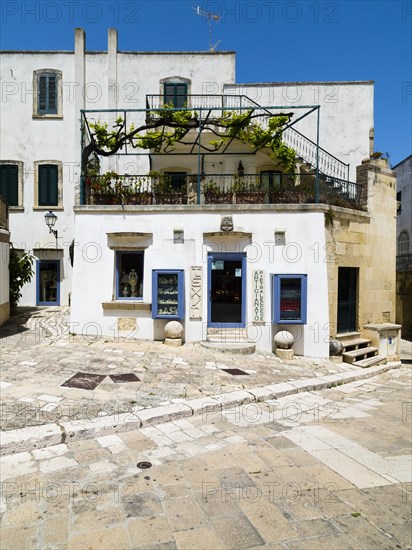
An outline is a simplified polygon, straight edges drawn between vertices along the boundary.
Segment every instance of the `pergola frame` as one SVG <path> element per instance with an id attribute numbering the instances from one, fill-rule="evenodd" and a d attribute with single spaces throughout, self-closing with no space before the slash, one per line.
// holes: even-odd
<path id="1" fill-rule="evenodd" d="M 224 112 L 231 111 L 266 111 L 255 115 L 259 117 L 277 116 L 269 110 L 303 110 L 307 111 L 295 120 L 286 123 L 282 131 L 288 128 L 292 128 L 295 124 L 313 113 L 316 113 L 316 157 L 315 180 L 315 200 L 318 204 L 319 194 L 319 148 L 320 126 L 320 105 L 288 106 L 261 106 L 256 103 L 256 107 L 248 106 L 222 107 L 185 107 L 177 108 L 167 107 L 167 112 L 195 111 L 199 114 L 198 121 L 197 136 L 192 145 L 190 152 L 162 152 L 146 152 L 128 151 L 127 143 L 125 143 L 124 152 L 113 153 L 114 156 L 132 155 L 141 156 L 148 156 L 150 165 L 152 156 L 174 155 L 191 156 L 197 144 L 198 169 L 197 178 L 197 203 L 200 204 L 200 190 L 202 166 L 202 156 L 225 154 L 226 150 L 236 137 L 233 135 L 222 151 L 202 151 L 201 136 L 206 124 L 213 124 L 212 111 Z M 84 109 L 80 110 L 81 120 L 81 144 L 82 158 L 85 145 L 85 136 L 87 132 L 91 140 L 92 132 L 86 114 L 98 113 L 103 114 L 113 113 L 123 114 L 125 129 L 127 125 L 127 113 L 144 113 L 149 114 L 163 109 Z M 81 204 L 85 204 L 84 175 L 83 160 L 81 164 L 82 168 L 80 187 Z M 240 152 L 231 152 L 231 154 L 254 155 L 258 149 L 250 153 Z"/>

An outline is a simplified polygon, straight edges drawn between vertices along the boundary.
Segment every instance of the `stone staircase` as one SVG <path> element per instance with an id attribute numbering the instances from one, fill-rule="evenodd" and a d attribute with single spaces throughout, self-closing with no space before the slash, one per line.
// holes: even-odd
<path id="1" fill-rule="evenodd" d="M 375 365 L 383 364 L 387 362 L 387 358 L 378 354 L 378 348 L 371 346 L 371 340 L 363 338 L 356 332 L 338 335 L 337 338 L 342 344 L 344 348 L 343 351 L 343 361 L 358 367 L 366 368 Z"/>
<path id="2" fill-rule="evenodd" d="M 209 349 L 214 349 L 221 352 L 244 354 L 245 355 L 255 353 L 256 347 L 254 343 L 249 341 L 246 333 L 246 329 L 240 328 L 208 328 L 207 330 L 207 336 L 205 341 L 201 342 L 201 345 Z"/>

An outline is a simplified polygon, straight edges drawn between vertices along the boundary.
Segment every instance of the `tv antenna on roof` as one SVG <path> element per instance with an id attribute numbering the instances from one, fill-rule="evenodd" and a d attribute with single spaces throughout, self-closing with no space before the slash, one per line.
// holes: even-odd
<path id="1" fill-rule="evenodd" d="M 212 22 L 218 22 L 222 19 L 219 15 L 204 11 L 204 10 L 200 9 L 200 5 L 192 8 L 198 16 L 206 17 L 208 21 L 209 33 L 209 51 L 211 52 L 215 52 L 216 48 L 221 41 L 217 41 L 213 46 L 212 39 Z"/>

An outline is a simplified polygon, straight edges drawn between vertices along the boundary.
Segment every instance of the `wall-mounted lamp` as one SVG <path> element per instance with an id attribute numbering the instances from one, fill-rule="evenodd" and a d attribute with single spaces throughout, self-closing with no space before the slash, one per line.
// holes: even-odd
<path id="1" fill-rule="evenodd" d="M 56 248 L 58 248 L 58 231 L 53 229 L 54 226 L 58 218 L 57 217 L 52 211 L 49 211 L 45 216 L 45 221 L 47 225 L 49 228 L 49 232 L 53 234 L 56 240 Z"/>

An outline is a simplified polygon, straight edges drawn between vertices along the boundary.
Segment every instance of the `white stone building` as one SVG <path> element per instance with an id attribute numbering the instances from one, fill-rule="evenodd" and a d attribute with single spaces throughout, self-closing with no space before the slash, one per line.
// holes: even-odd
<path id="1" fill-rule="evenodd" d="M 368 312 L 363 296 L 375 264 L 364 256 L 373 253 L 376 216 L 369 215 L 379 187 L 386 194 L 389 182 L 372 187 L 364 164 L 360 172 L 357 168 L 373 149 L 373 82 L 235 83 L 235 52 L 118 52 L 116 30 L 109 30 L 108 52 L 87 52 L 84 31 L 76 29 L 74 52 L 2 52 L 2 130 L 13 128 L 2 141 L 2 185 L 12 197 L 10 226 L 16 248 L 33 250 L 36 257 L 36 281 L 25 289 L 22 304 L 67 304 L 71 295 L 73 333 L 163 339 L 165 322 L 178 318 L 184 327 L 184 341 L 202 341 L 222 327 L 256 343 L 257 349 L 272 351 L 274 333 L 286 328 L 295 334 L 295 353 L 327 357 L 329 337 L 338 333 L 361 332 L 364 322 L 394 321 L 393 290 L 376 288 L 377 304 Z M 107 123 L 110 132 L 119 115 L 127 128 L 156 123 L 164 114 L 164 105 L 199 117 L 184 143 L 148 148 L 129 143 L 112 155 L 83 154 L 92 141 L 96 142 L 96 123 Z M 214 125 L 228 112 L 238 115 L 249 112 L 265 130 L 269 121 L 286 112 L 289 118 L 282 135 L 283 143 L 297 151 L 292 175 L 263 147 L 253 147 L 237 134 L 230 140 L 221 139 L 222 128 Z M 57 240 L 50 234 L 43 217 L 51 209 L 57 216 Z M 208 184 L 227 198 L 207 197 Z M 355 225 L 360 239 L 351 243 L 347 235 Z M 242 199 L 240 187 L 260 197 Z M 391 194 L 386 216 L 396 204 Z M 71 242 L 75 260 L 72 268 L 69 251 Z M 394 272 L 394 258 L 387 265 L 388 272 Z M 169 194 L 158 190 L 167 182 Z M 130 195 L 133 185 L 141 192 Z M 387 236 L 394 229 L 388 221 Z"/>

